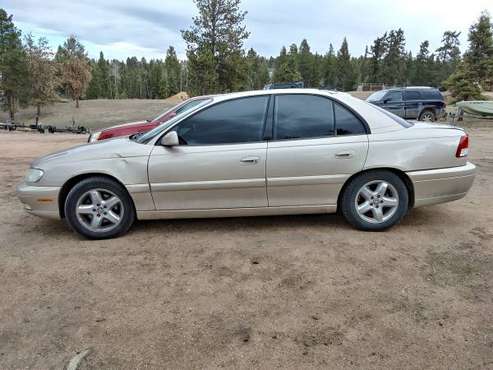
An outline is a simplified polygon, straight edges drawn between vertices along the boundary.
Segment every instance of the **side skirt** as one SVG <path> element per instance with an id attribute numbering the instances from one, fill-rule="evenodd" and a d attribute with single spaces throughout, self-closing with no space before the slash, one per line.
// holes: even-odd
<path id="1" fill-rule="evenodd" d="M 338 210 L 336 205 L 319 205 L 315 206 L 291 206 L 248 208 L 220 209 L 202 209 L 180 210 L 143 211 L 137 211 L 137 217 L 139 220 L 158 219 L 201 218 L 237 217 L 263 216 L 276 215 L 308 214 L 329 213 L 334 213 Z"/>

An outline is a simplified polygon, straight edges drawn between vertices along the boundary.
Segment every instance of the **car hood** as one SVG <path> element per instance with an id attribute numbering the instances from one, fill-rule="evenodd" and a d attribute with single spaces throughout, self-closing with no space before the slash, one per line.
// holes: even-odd
<path id="1" fill-rule="evenodd" d="M 152 150 L 152 146 L 144 144 L 137 143 L 127 138 L 117 138 L 115 139 L 107 140 L 81 145 L 68 149 L 56 152 L 42 157 L 32 162 L 31 166 L 36 168 L 43 167 L 44 164 L 51 163 L 57 161 L 61 161 L 65 162 L 69 161 L 78 162 L 76 161 L 95 160 L 117 158 L 125 158 L 143 156 L 148 156 Z"/>

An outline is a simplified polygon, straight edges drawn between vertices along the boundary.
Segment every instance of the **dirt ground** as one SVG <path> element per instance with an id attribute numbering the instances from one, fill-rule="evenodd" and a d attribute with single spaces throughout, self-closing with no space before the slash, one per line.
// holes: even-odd
<path id="1" fill-rule="evenodd" d="M 286 368 L 299 369 L 322 368 L 407 369 L 493 369 L 493 128 L 468 128 L 472 143 L 471 160 L 478 165 L 479 172 L 473 188 L 466 198 L 452 203 L 413 210 L 397 227 L 382 233 L 359 232 L 348 226 L 340 216 L 329 215 L 138 222 L 127 236 L 109 241 L 86 241 L 74 234 L 61 222 L 46 220 L 26 214 L 15 196 L 15 188 L 34 157 L 84 141 L 82 136 L 0 133 L 0 369 L 62 369 L 80 350 L 91 349 L 79 369 L 154 368 Z"/>

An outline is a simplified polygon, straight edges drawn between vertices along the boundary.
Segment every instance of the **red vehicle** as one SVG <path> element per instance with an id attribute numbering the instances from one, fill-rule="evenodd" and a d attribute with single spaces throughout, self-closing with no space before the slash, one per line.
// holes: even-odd
<path id="1" fill-rule="evenodd" d="M 163 123 L 184 112 L 195 108 L 210 98 L 207 96 L 201 96 L 192 98 L 191 98 L 177 105 L 166 111 L 154 119 L 150 120 L 129 123 L 113 126 L 90 134 L 87 142 L 93 142 L 123 136 L 130 136 L 135 134 L 147 132 Z"/>

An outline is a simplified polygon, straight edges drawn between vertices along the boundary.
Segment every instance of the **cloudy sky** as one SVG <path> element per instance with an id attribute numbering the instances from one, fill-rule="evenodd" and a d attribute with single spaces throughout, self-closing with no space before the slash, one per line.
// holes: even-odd
<path id="1" fill-rule="evenodd" d="M 408 49 L 415 52 L 422 40 L 429 40 L 433 50 L 439 46 L 442 33 L 447 30 L 461 31 L 462 49 L 467 45 L 467 30 L 483 10 L 488 10 L 493 16 L 493 0 L 380 0 L 376 1 L 362 0 L 242 0 L 242 8 L 247 11 L 246 25 L 251 35 L 245 46 L 252 47 L 265 56 L 278 55 L 281 46 L 299 42 L 306 37 L 313 51 L 326 53 L 330 42 L 338 49 L 344 36 L 348 38 L 351 54 L 361 55 L 366 45 L 389 29 L 404 28 Z M 174 45 L 180 57 L 184 58 L 185 46 L 179 31 L 187 28 L 197 11 L 192 0 L 36 0 L 0 0 L 0 6 L 7 10 L 23 33 L 31 33 L 35 36 L 45 36 L 55 49 L 70 33 L 78 36 L 85 45 L 91 57 L 96 57 L 101 49 L 107 57 L 121 59 L 132 56 L 151 58 L 162 58 L 168 45 Z"/>

